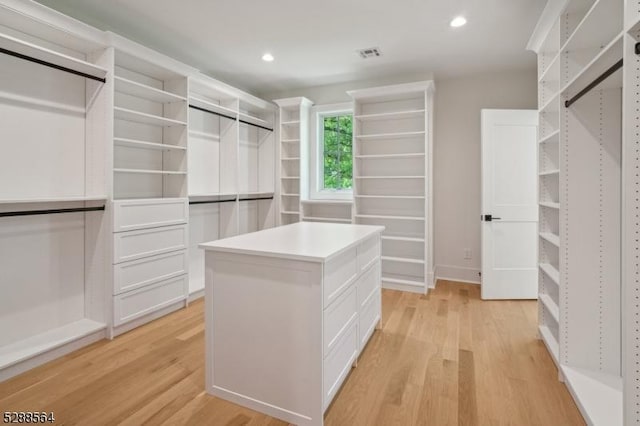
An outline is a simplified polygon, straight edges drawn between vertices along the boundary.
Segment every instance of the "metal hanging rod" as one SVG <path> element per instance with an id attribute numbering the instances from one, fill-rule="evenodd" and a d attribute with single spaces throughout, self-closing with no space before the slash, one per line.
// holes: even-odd
<path id="1" fill-rule="evenodd" d="M 15 57 L 42 65 L 62 71 L 104 83 L 106 83 L 106 78 L 99 77 L 79 71 L 36 58 L 3 48 L 0 48 L 0 53 Z"/>
<path id="2" fill-rule="evenodd" d="M 238 199 L 236 198 L 232 199 L 222 200 L 217 200 L 197 201 L 191 201 L 190 200 L 189 205 L 210 204 L 223 203 L 230 202 L 234 202 Z"/>
<path id="3" fill-rule="evenodd" d="M 247 121 L 240 119 L 239 118 L 239 122 L 245 124 L 260 128 L 269 131 L 273 131 L 273 129 Z"/>
<path id="4" fill-rule="evenodd" d="M 273 200 L 274 197 L 272 196 L 268 196 L 270 197 L 263 197 L 245 198 L 240 198 L 239 201 L 250 201 L 269 200 Z"/>
<path id="5" fill-rule="evenodd" d="M 97 207 L 84 207 L 76 208 L 56 209 L 38 210 L 16 211 L 4 212 L 0 212 L 0 217 L 28 216 L 35 215 L 61 214 L 64 213 L 88 212 L 97 211 L 104 211 L 106 206 L 102 205 Z"/>
<path id="6" fill-rule="evenodd" d="M 594 80 L 581 91 L 574 96 L 570 99 L 565 102 L 565 107 L 568 108 L 574 103 L 593 89 L 623 66 L 623 59 L 621 59 L 602 74 Z"/>
<path id="7" fill-rule="evenodd" d="M 237 120 L 237 118 L 232 116 L 221 113 L 204 108 L 193 105 L 190 104 L 189 107 L 197 110 L 211 114 L 225 118 L 235 121 Z"/>

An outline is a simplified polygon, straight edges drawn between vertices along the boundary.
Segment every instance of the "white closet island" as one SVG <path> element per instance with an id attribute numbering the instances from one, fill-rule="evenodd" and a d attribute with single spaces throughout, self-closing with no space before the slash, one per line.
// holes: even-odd
<path id="1" fill-rule="evenodd" d="M 334 397 L 381 318 L 380 238 L 384 227 L 378 226 L 301 222 L 199 245 L 205 250 L 206 388 L 208 393 L 298 425 L 322 425 L 324 412 Z"/>

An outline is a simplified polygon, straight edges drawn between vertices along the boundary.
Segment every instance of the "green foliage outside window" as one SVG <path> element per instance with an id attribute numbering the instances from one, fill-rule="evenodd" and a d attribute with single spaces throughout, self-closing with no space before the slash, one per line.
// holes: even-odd
<path id="1" fill-rule="evenodd" d="M 324 126 L 323 136 L 324 178 L 324 189 L 341 190 L 348 190 L 352 188 L 353 153 L 352 150 L 352 115 L 340 115 L 338 116 L 328 116 L 323 118 Z"/>

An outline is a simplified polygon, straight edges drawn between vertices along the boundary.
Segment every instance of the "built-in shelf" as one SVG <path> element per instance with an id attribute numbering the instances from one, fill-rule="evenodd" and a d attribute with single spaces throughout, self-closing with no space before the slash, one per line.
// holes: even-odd
<path id="1" fill-rule="evenodd" d="M 273 127 L 273 124 L 263 119 L 250 115 L 249 114 L 240 112 L 238 118 L 242 121 L 248 122 L 249 124 L 253 124 L 264 127 L 271 128 Z"/>
<path id="2" fill-rule="evenodd" d="M 356 176 L 355 179 L 382 179 L 386 180 L 391 179 L 425 179 L 425 176 Z"/>
<path id="3" fill-rule="evenodd" d="M 273 198 L 274 194 L 274 192 L 270 191 L 261 191 L 257 192 L 247 192 L 239 193 L 238 196 L 240 201 L 244 201 L 244 199 L 251 198 L 260 198 L 269 199 Z"/>
<path id="4" fill-rule="evenodd" d="M 281 158 L 282 161 L 299 161 L 300 159 L 300 157 L 291 157 L 287 158 Z"/>
<path id="5" fill-rule="evenodd" d="M 424 243 L 426 239 L 422 238 L 407 237 L 399 236 L 384 235 L 380 238 L 384 241 L 392 241 L 409 242 Z"/>
<path id="6" fill-rule="evenodd" d="M 552 60 L 544 71 L 541 75 L 539 79 L 539 84 L 544 84 L 550 82 L 559 82 L 559 78 L 560 56 L 559 52 L 555 54 Z"/>
<path id="7" fill-rule="evenodd" d="M 157 150 L 168 151 L 172 150 L 181 151 L 186 151 L 187 147 L 165 144 L 159 143 L 149 142 L 138 140 L 122 138 L 114 138 L 114 144 L 117 146 L 132 148 L 143 149 Z"/>
<path id="8" fill-rule="evenodd" d="M 552 233 L 546 232 L 542 232 L 539 234 L 541 238 L 554 245 L 558 247 L 560 246 L 560 239 L 558 235 Z"/>
<path id="9" fill-rule="evenodd" d="M 542 171 L 538 174 L 541 176 L 552 176 L 559 175 L 560 171 L 559 169 L 556 169 L 552 170 Z"/>
<path id="10" fill-rule="evenodd" d="M 560 281 L 560 275 L 558 269 L 556 269 L 553 265 L 546 263 L 541 263 L 539 266 L 542 271 L 554 282 L 559 285 Z"/>
<path id="11" fill-rule="evenodd" d="M 426 135 L 424 131 L 415 131 L 413 132 L 403 132 L 385 133 L 365 135 L 361 135 L 355 136 L 359 139 L 364 141 L 369 140 L 401 139 L 412 138 Z"/>
<path id="12" fill-rule="evenodd" d="M 371 219 L 394 220 L 416 221 L 420 221 L 425 222 L 425 217 L 408 216 L 401 216 L 393 215 L 395 216 L 387 215 L 369 215 L 357 214 L 356 217 L 358 218 Z"/>
<path id="13" fill-rule="evenodd" d="M 289 121 L 285 121 L 281 122 L 281 125 L 284 126 L 295 126 L 300 124 L 300 120 L 293 120 Z"/>
<path id="14" fill-rule="evenodd" d="M 214 141 L 220 141 L 220 135 L 211 133 L 198 131 L 190 129 L 188 131 L 189 136 L 193 136 Z"/>
<path id="15" fill-rule="evenodd" d="M 540 335 L 558 369 L 560 365 L 559 360 L 559 345 L 556 339 L 550 329 L 546 326 L 540 324 L 539 329 Z"/>
<path id="16" fill-rule="evenodd" d="M 162 127 L 187 126 L 186 122 L 140 112 L 119 107 L 114 107 L 115 118 L 117 119 Z"/>
<path id="17" fill-rule="evenodd" d="M 200 108 L 229 117 L 232 119 L 236 119 L 238 115 L 238 111 L 220 105 L 209 101 L 194 95 L 189 95 L 189 104 L 195 107 Z"/>
<path id="18" fill-rule="evenodd" d="M 282 193 L 281 196 L 286 197 L 300 197 L 300 194 L 286 193 Z"/>
<path id="19" fill-rule="evenodd" d="M 565 86 L 561 91 L 562 94 L 568 97 L 572 96 L 582 90 L 622 58 L 623 54 L 623 32 L 617 36 L 605 47 L 598 53 L 592 61 L 588 64 L 570 81 Z M 609 88 L 622 88 L 622 74 L 620 70 L 616 75 L 608 78 L 603 82 L 598 85 L 598 89 Z"/>
<path id="20" fill-rule="evenodd" d="M 305 216 L 304 215 L 303 220 L 314 221 L 328 222 L 347 223 L 351 223 L 351 219 L 336 218 L 324 217 L 317 217 Z"/>
<path id="21" fill-rule="evenodd" d="M 300 212 L 290 211 L 281 211 L 281 214 L 290 215 L 300 215 Z"/>
<path id="22" fill-rule="evenodd" d="M 106 329 L 106 324 L 87 319 L 82 319 L 71 323 L 27 338 L 4 346 L 0 346 L 0 369 L 2 369 L 42 354 L 96 333 Z"/>
<path id="23" fill-rule="evenodd" d="M 560 93 L 558 92 L 553 96 L 552 96 L 550 100 L 545 103 L 540 110 L 541 115 L 542 114 L 549 114 L 558 113 L 560 109 Z"/>
<path id="24" fill-rule="evenodd" d="M 76 202 L 99 201 L 103 201 L 108 198 L 104 195 L 98 196 L 90 196 L 68 197 L 62 197 L 40 198 L 18 199 L 0 199 L 0 204 L 19 204 L 42 203 L 55 203 Z"/>
<path id="25" fill-rule="evenodd" d="M 99 79 L 105 79 L 108 73 L 107 69 L 79 59 L 45 48 L 36 45 L 13 37 L 5 34 L 0 34 L 0 47 L 9 51 L 64 68 L 72 70 L 95 77 Z"/>
<path id="26" fill-rule="evenodd" d="M 283 143 L 299 143 L 300 141 L 300 139 L 284 139 L 280 141 Z"/>
<path id="27" fill-rule="evenodd" d="M 389 261 L 403 263 L 417 264 L 421 264 L 424 265 L 425 261 L 420 259 L 407 258 L 401 257 L 385 256 L 381 256 L 381 260 L 385 261 Z"/>
<path id="28" fill-rule="evenodd" d="M 544 137 L 539 140 L 539 143 L 542 144 L 559 143 L 559 139 L 560 131 L 559 129 L 555 131 Z"/>
<path id="29" fill-rule="evenodd" d="M 360 159 L 366 160 L 387 159 L 401 159 L 420 158 L 424 158 L 426 154 L 422 153 L 406 153 L 404 154 L 386 154 L 364 155 L 356 155 L 355 158 Z"/>
<path id="30" fill-rule="evenodd" d="M 353 118 L 360 121 L 379 121 L 396 119 L 425 118 L 425 112 L 424 108 L 419 110 L 398 111 L 382 113 L 370 114 L 357 115 Z"/>
<path id="31" fill-rule="evenodd" d="M 299 180 L 300 178 L 299 176 L 295 176 L 293 177 L 281 177 L 281 179 L 286 180 Z"/>
<path id="32" fill-rule="evenodd" d="M 560 210 L 560 203 L 557 202 L 541 201 L 539 203 L 540 206 L 552 209 Z"/>
<path id="33" fill-rule="evenodd" d="M 578 51 L 584 49 L 598 49 L 604 44 L 603 41 L 607 43 L 617 35 L 622 27 L 623 8 L 624 2 L 618 1 L 609 2 L 611 1 L 596 0 L 590 9 L 561 48 L 561 52 L 567 52 Z"/>
<path id="34" fill-rule="evenodd" d="M 302 200 L 301 203 L 304 204 L 309 204 L 330 205 L 349 205 L 353 204 L 353 201 L 348 199 L 342 200 L 329 200 L 316 199 L 312 200 Z"/>
<path id="35" fill-rule="evenodd" d="M 132 96 L 149 100 L 155 102 L 162 103 L 183 102 L 187 100 L 186 98 L 175 94 L 130 80 L 117 76 L 114 77 L 115 84 L 115 91 Z"/>
<path id="36" fill-rule="evenodd" d="M 201 201 L 210 200 L 214 201 L 223 200 L 234 200 L 238 195 L 234 192 L 225 192 L 221 193 L 214 193 L 192 194 L 188 194 L 189 201 Z"/>
<path id="37" fill-rule="evenodd" d="M 550 313 L 556 323 L 559 324 L 559 309 L 557 303 L 547 294 L 540 294 L 539 299 L 543 304 L 548 312 Z"/>
<path id="38" fill-rule="evenodd" d="M 147 174 L 170 175 L 186 175 L 186 172 L 178 171 L 156 170 L 138 169 L 134 169 L 114 168 L 114 172 L 119 173 L 142 174 Z"/>
<path id="39" fill-rule="evenodd" d="M 622 377 L 615 375 L 563 365 L 561 369 L 567 386 L 587 423 L 593 425 L 623 425 L 623 382 Z"/>
<path id="40" fill-rule="evenodd" d="M 423 196 L 405 195 L 355 195 L 354 198 L 371 199 L 425 199 L 425 197 Z"/>

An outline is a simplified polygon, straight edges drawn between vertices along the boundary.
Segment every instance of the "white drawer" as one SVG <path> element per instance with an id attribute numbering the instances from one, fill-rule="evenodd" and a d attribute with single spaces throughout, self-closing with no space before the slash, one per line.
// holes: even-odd
<path id="1" fill-rule="evenodd" d="M 117 326 L 149 314 L 183 300 L 187 297 L 188 289 L 188 277 L 184 274 L 183 276 L 163 281 L 152 285 L 114 296 L 114 325 Z"/>
<path id="2" fill-rule="evenodd" d="M 159 255 L 114 265 L 114 294 L 118 294 L 182 275 L 187 273 L 188 269 L 188 258 L 186 250 Z"/>
<path id="3" fill-rule="evenodd" d="M 339 339 L 355 321 L 357 317 L 358 304 L 357 299 L 356 287 L 353 285 L 323 312 L 324 327 L 323 328 L 323 352 L 325 358 L 339 341 Z"/>
<path id="4" fill-rule="evenodd" d="M 359 271 L 362 271 L 366 269 L 374 262 L 375 262 L 380 255 L 379 236 L 377 235 L 370 238 L 359 245 L 357 249 L 358 263 Z"/>
<path id="5" fill-rule="evenodd" d="M 326 410 L 348 374 L 356 358 L 358 349 L 357 328 L 355 322 L 341 337 L 337 345 L 324 360 L 323 379 L 323 408 Z"/>
<path id="6" fill-rule="evenodd" d="M 179 226 L 165 227 L 134 231 L 114 234 L 114 264 L 184 249 L 187 249 L 187 228 L 185 224 Z"/>
<path id="7" fill-rule="evenodd" d="M 373 295 L 369 298 L 359 312 L 359 352 L 361 352 L 374 331 L 377 323 L 381 316 L 381 296 L 380 291 L 378 288 Z"/>
<path id="8" fill-rule="evenodd" d="M 374 263 L 376 264 L 371 265 L 369 269 L 364 272 L 359 278 L 357 282 L 358 304 L 359 307 L 363 305 L 369 298 L 373 293 L 373 292 L 381 286 L 379 270 L 380 264 L 379 262 Z"/>
<path id="9" fill-rule="evenodd" d="M 114 201 L 114 215 L 113 232 L 119 232 L 182 224 L 187 223 L 188 219 L 188 199 L 171 199 L 161 200 L 155 199 L 153 200 L 130 200 Z"/>
<path id="10" fill-rule="evenodd" d="M 357 257 L 357 253 L 356 248 L 353 248 L 330 261 L 324 265 L 324 286 L 323 290 L 324 298 L 324 302 L 323 307 L 327 307 L 330 304 L 351 284 L 358 274 Z"/>

